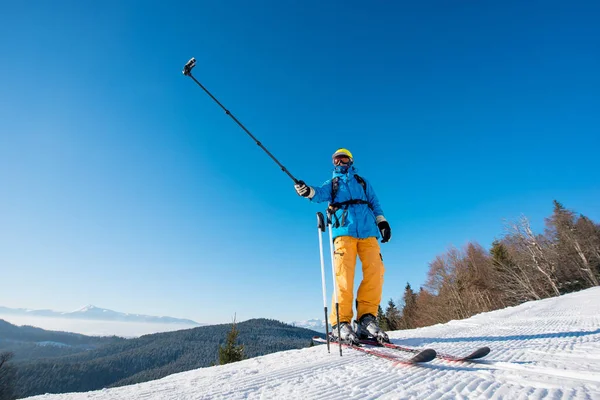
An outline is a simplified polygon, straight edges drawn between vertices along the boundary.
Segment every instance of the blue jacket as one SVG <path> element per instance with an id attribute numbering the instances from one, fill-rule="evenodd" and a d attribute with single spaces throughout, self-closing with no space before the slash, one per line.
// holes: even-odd
<path id="1" fill-rule="evenodd" d="M 339 236 L 350 236 L 361 239 L 372 237 L 380 238 L 380 234 L 376 221 L 376 216 L 383 216 L 383 211 L 374 190 L 367 180 L 363 178 L 366 184 L 366 194 L 363 187 L 355 177 L 355 168 L 351 166 L 346 173 L 337 172 L 334 170 L 333 177 L 325 182 L 319 187 L 313 187 L 315 194 L 310 200 L 318 203 L 327 201 L 331 203 L 338 203 L 350 200 L 366 200 L 370 204 L 352 204 L 347 206 L 347 212 L 345 206 L 337 210 L 333 218 L 333 222 L 340 221 L 340 226 L 336 228 L 334 224 L 332 228 L 332 235 L 334 239 Z M 334 200 L 331 198 L 332 192 L 332 179 L 338 176 L 338 189 Z M 342 218 L 343 212 L 346 212 L 346 216 Z"/>

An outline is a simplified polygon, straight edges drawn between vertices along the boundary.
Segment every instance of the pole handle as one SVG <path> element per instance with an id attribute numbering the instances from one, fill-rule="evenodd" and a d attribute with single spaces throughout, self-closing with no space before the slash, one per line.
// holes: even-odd
<path id="1" fill-rule="evenodd" d="M 318 228 L 321 232 L 325 232 L 326 228 L 325 218 L 322 212 L 316 212 L 317 216 Z"/>

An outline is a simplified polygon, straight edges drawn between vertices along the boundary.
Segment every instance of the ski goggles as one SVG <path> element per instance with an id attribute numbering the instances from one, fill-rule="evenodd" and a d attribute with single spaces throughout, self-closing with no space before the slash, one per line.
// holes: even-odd
<path id="1" fill-rule="evenodd" d="M 348 156 L 342 155 L 337 156 L 333 157 L 333 164 L 336 165 L 348 164 L 350 163 L 350 159 Z"/>

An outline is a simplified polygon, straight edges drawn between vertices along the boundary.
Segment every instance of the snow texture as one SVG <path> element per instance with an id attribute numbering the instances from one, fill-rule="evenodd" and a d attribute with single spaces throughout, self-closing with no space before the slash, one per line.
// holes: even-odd
<path id="1" fill-rule="evenodd" d="M 559 297 L 532 302 L 466 319 L 414 330 L 390 332 L 392 342 L 402 345 L 430 347 L 444 353 L 463 354 L 483 345 L 491 346 L 492 352 L 480 362 L 453 362 L 437 359 L 421 366 L 395 365 L 389 361 L 368 356 L 349 349 L 340 357 L 337 347 L 328 353 L 325 345 L 273 354 L 226 365 L 200 369 L 172 375 L 156 381 L 93 392 L 38 396 L 33 399 L 54 400 L 92 399 L 97 400 L 154 399 L 158 400 L 209 399 L 419 399 L 600 399 L 600 287 Z"/>

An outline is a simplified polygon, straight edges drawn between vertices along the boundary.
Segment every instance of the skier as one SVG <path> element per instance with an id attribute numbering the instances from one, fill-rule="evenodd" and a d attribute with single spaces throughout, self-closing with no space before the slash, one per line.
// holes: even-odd
<path id="1" fill-rule="evenodd" d="M 340 148 L 331 156 L 334 167 L 333 177 L 319 187 L 312 187 L 299 180 L 294 186 L 299 195 L 317 203 L 329 201 L 327 212 L 331 221 L 335 252 L 334 259 L 338 292 L 340 331 L 338 340 L 358 344 L 360 339 L 370 336 L 381 341 L 389 342 L 388 336 L 377 324 L 376 318 L 381 300 L 384 276 L 384 267 L 377 239 L 381 236 L 383 244 L 391 239 L 391 229 L 383 214 L 379 201 L 371 185 L 363 178 L 356 174 L 352 153 L 344 148 Z M 357 310 L 357 319 L 354 330 L 351 323 L 353 315 L 353 288 L 357 254 L 362 264 L 363 278 L 358 289 L 356 300 Z M 334 307 L 332 307 L 330 321 L 337 321 Z M 338 327 L 333 325 L 333 334 L 337 339 Z"/>

